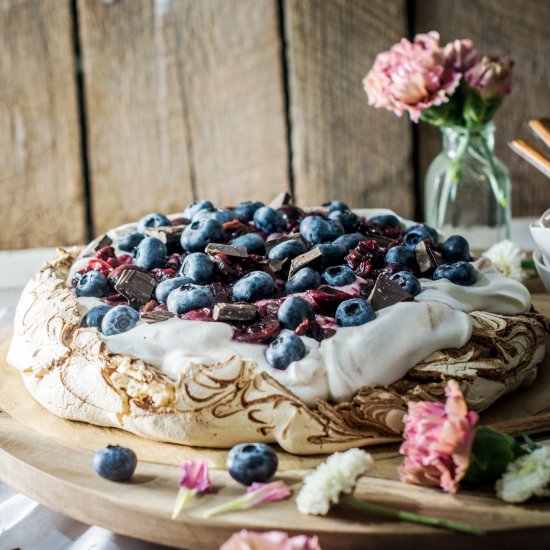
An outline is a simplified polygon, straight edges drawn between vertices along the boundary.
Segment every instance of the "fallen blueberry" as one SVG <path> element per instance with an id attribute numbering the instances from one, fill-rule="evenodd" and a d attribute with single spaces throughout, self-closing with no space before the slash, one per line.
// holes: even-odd
<path id="1" fill-rule="evenodd" d="M 352 233 L 350 234 L 346 234 L 339 237 L 334 241 L 334 244 L 341 246 L 347 251 L 354 249 L 359 243 L 359 242 L 366 241 L 367 237 L 359 233 Z"/>
<path id="2" fill-rule="evenodd" d="M 192 222 L 204 220 L 213 219 L 223 224 L 227 222 L 232 221 L 235 217 L 233 213 L 230 210 L 221 208 L 210 208 L 204 208 L 200 210 L 193 216 Z"/>
<path id="3" fill-rule="evenodd" d="M 353 212 L 349 210 L 336 210 L 329 213 L 329 218 L 340 223 L 343 227 L 346 232 L 350 232 L 355 231 L 359 222 L 359 216 Z"/>
<path id="4" fill-rule="evenodd" d="M 307 246 L 300 240 L 292 239 L 280 243 L 272 248 L 269 253 L 268 258 L 272 260 L 276 260 L 293 259 L 307 251 Z"/>
<path id="5" fill-rule="evenodd" d="M 334 240 L 344 234 L 344 229 L 339 222 L 319 216 L 306 216 L 300 223 L 300 232 L 303 238 L 308 242 L 314 245 Z"/>
<path id="6" fill-rule="evenodd" d="M 233 212 L 235 216 L 243 221 L 247 222 L 252 220 L 255 212 L 260 208 L 264 206 L 264 203 L 256 201 L 245 201 L 240 203 L 233 208 Z"/>
<path id="7" fill-rule="evenodd" d="M 406 247 L 413 250 L 421 241 L 428 240 L 435 245 L 438 241 L 439 236 L 437 231 L 429 226 L 422 224 L 409 227 L 403 234 L 403 240 Z"/>
<path id="8" fill-rule="evenodd" d="M 372 217 L 368 221 L 375 224 L 382 225 L 386 225 L 395 228 L 397 228 L 402 225 L 400 221 L 395 215 L 388 214 L 384 215 L 380 215 Z"/>
<path id="9" fill-rule="evenodd" d="M 137 465 L 137 459 L 136 455 L 131 449 L 116 445 L 108 445 L 106 448 L 100 449 L 94 454 L 93 461 L 93 467 L 95 471 L 99 476 L 112 481 L 126 481 L 131 478 Z"/>
<path id="10" fill-rule="evenodd" d="M 199 211 L 203 209 L 209 208 L 213 208 L 213 203 L 208 200 L 197 200 L 187 206 L 183 213 L 183 216 L 188 219 L 192 219 L 195 214 Z"/>
<path id="11" fill-rule="evenodd" d="M 165 266 L 167 258 L 167 248 L 165 243 L 154 237 L 147 237 L 143 239 L 135 250 L 135 260 L 134 262 L 136 266 L 149 270 L 156 268 L 161 268 Z"/>
<path id="12" fill-rule="evenodd" d="M 277 470 L 278 464 L 277 454 L 267 445 L 262 443 L 243 443 L 233 447 L 228 454 L 226 465 L 230 476 L 241 484 L 249 486 L 253 483 L 266 483 L 271 479 Z"/>
<path id="13" fill-rule="evenodd" d="M 329 212 L 340 211 L 344 211 L 349 210 L 349 208 L 344 202 L 337 200 L 331 200 L 333 201 L 329 201 L 322 204 L 323 207 L 328 208 Z"/>
<path id="14" fill-rule="evenodd" d="M 347 251 L 344 246 L 335 242 L 331 243 L 323 243 L 316 246 L 320 251 L 322 255 L 321 257 L 322 267 L 323 269 L 329 266 L 341 263 L 347 253 Z"/>
<path id="15" fill-rule="evenodd" d="M 409 248 L 404 246 L 397 246 L 390 248 L 386 254 L 384 261 L 385 265 L 393 264 L 395 263 L 404 265 L 414 270 L 418 268 L 418 265 L 414 249 Z"/>
<path id="16" fill-rule="evenodd" d="M 285 222 L 282 216 L 274 209 L 270 207 L 261 207 L 256 210 L 253 216 L 253 220 L 257 228 L 266 233 L 277 233 L 282 232 L 285 228 Z"/>

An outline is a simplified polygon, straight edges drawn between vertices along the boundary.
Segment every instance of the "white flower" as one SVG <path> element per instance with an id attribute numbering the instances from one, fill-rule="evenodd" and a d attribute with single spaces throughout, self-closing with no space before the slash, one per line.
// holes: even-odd
<path id="1" fill-rule="evenodd" d="M 331 504 L 338 504 L 341 493 L 348 494 L 352 492 L 355 487 L 358 478 L 370 468 L 374 462 L 371 455 L 358 448 L 354 448 L 342 453 L 336 453 L 332 455 L 305 478 L 303 487 L 295 500 L 299 511 L 304 514 L 321 515 L 328 514 Z"/>
<path id="2" fill-rule="evenodd" d="M 519 246 L 509 240 L 503 240 L 490 247 L 487 251 L 483 252 L 482 256 L 488 258 L 497 266 L 498 266 L 505 276 L 516 280 L 521 281 L 525 278 L 525 273 L 522 267 L 522 262 L 524 255 Z"/>
<path id="3" fill-rule="evenodd" d="M 550 446 L 545 446 L 535 450 L 531 453 L 520 457 L 508 465 L 507 470 L 500 480 L 496 484 L 496 489 L 498 497 L 507 502 L 514 503 L 524 502 L 533 496 L 549 496 L 548 487 L 550 483 Z"/>

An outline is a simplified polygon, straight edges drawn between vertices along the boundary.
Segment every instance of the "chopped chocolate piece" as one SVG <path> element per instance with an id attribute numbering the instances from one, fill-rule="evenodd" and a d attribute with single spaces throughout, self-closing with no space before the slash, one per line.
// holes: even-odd
<path id="1" fill-rule="evenodd" d="M 367 240 L 375 240 L 378 246 L 386 248 L 389 245 L 395 242 L 396 239 L 393 239 L 386 236 L 380 235 L 370 234 L 364 239 Z"/>
<path id="2" fill-rule="evenodd" d="M 213 319 L 216 321 L 233 321 L 240 322 L 251 321 L 255 319 L 257 313 L 256 306 L 252 304 L 238 303 L 233 304 L 225 303 L 218 303 L 214 306 L 213 315 Z"/>
<path id="3" fill-rule="evenodd" d="M 126 269 L 121 274 L 114 288 L 129 300 L 130 306 L 141 306 L 149 301 L 152 293 L 157 284 L 155 278 L 145 272 L 130 269 Z"/>
<path id="4" fill-rule="evenodd" d="M 281 260 L 268 260 L 267 263 L 272 272 L 277 272 L 281 270 L 285 265 L 288 261 L 288 258 L 285 258 Z"/>
<path id="5" fill-rule="evenodd" d="M 145 312 L 140 315 L 141 320 L 149 324 L 154 323 L 161 322 L 176 316 L 174 313 L 167 311 L 148 311 L 150 312 Z"/>
<path id="6" fill-rule="evenodd" d="M 205 250 L 206 254 L 212 255 L 221 254 L 219 253 L 229 256 L 239 257 L 244 258 L 248 257 L 248 253 L 246 247 L 238 246 L 234 246 L 225 244 L 217 243 L 211 243 L 206 246 Z"/>
<path id="7" fill-rule="evenodd" d="M 102 248 L 110 245 L 114 242 L 107 234 L 103 234 L 98 237 L 91 242 L 85 247 L 81 253 L 81 257 L 86 257 L 91 255 L 98 251 Z"/>
<path id="8" fill-rule="evenodd" d="M 300 233 L 291 233 L 291 234 L 281 237 L 270 240 L 265 243 L 266 254 L 269 254 L 270 250 L 279 244 L 291 240 L 302 240 L 302 237 Z"/>
<path id="9" fill-rule="evenodd" d="M 307 252 L 298 256 L 292 260 L 289 273 L 289 278 L 300 269 L 307 266 L 311 267 L 315 269 L 321 267 L 322 254 L 321 250 L 317 246 Z"/>
<path id="10" fill-rule="evenodd" d="M 368 299 L 368 301 L 375 311 L 382 309 L 403 301 L 410 301 L 415 298 L 397 283 L 380 274 Z"/>
<path id="11" fill-rule="evenodd" d="M 147 236 L 156 238 L 160 240 L 166 244 L 170 244 L 179 242 L 182 233 L 187 224 L 179 224 L 181 225 L 169 226 L 162 226 L 160 227 L 147 229 L 146 232 Z"/>
<path id="12" fill-rule="evenodd" d="M 444 263 L 440 255 L 436 252 L 431 244 L 426 241 L 422 241 L 416 245 L 415 250 L 416 259 L 421 273 L 424 273 L 432 271 L 436 268 Z"/>
<path id="13" fill-rule="evenodd" d="M 276 209 L 284 205 L 285 205 L 289 204 L 291 200 L 291 195 L 287 192 L 283 192 L 279 194 L 267 205 L 271 208 Z"/>

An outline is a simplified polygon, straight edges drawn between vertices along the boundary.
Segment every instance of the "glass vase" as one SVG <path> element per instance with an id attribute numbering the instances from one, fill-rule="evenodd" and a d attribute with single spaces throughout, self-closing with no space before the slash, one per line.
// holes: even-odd
<path id="1" fill-rule="evenodd" d="M 484 250 L 499 241 L 510 237 L 511 208 L 510 210 L 511 188 L 508 169 L 494 154 L 494 124 L 491 122 L 479 128 L 471 129 L 459 126 L 442 126 L 443 149 L 439 155 L 435 157 L 428 169 L 425 180 L 425 215 L 426 223 L 436 228 L 446 237 L 455 234 L 464 236 L 474 250 Z"/>

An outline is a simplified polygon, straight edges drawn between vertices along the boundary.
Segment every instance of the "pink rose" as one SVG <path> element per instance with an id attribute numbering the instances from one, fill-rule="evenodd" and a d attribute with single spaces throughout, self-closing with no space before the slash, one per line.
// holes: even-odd
<path id="1" fill-rule="evenodd" d="M 321 550 L 317 536 L 309 537 L 303 535 L 289 537 L 286 533 L 278 531 L 272 531 L 260 533 L 243 530 L 238 533 L 233 534 L 220 548 L 220 550 Z"/>
<path id="2" fill-rule="evenodd" d="M 483 55 L 479 61 L 466 72 L 465 79 L 468 85 L 479 93 L 483 98 L 490 98 L 508 95 L 511 91 L 512 81 L 512 71 L 514 63 L 511 59 L 505 56 L 489 56 Z"/>
<path id="3" fill-rule="evenodd" d="M 400 453 L 406 456 L 399 470 L 401 480 L 410 483 L 441 486 L 445 491 L 455 493 L 468 468 L 470 452 L 475 436 L 475 427 L 479 418 L 477 413 L 468 410 L 458 383 L 454 380 L 449 380 L 445 391 L 447 398 L 446 404 L 421 401 L 410 403 L 408 413 L 405 417 L 404 441 L 400 448 Z"/>
<path id="4" fill-rule="evenodd" d="M 417 123 L 423 110 L 447 102 L 460 82 L 461 75 L 446 58 L 439 42 L 439 34 L 433 31 L 429 33 L 417 35 L 412 43 L 404 38 L 389 50 L 378 54 L 373 66 L 363 81 L 364 87 L 371 105 L 388 109 L 400 116 L 405 112 L 409 113 L 411 120 Z"/>
<path id="5" fill-rule="evenodd" d="M 477 51 L 473 46 L 472 40 L 468 39 L 457 39 L 445 45 L 444 52 L 445 57 L 455 70 L 464 73 L 477 63 L 479 56 Z"/>

